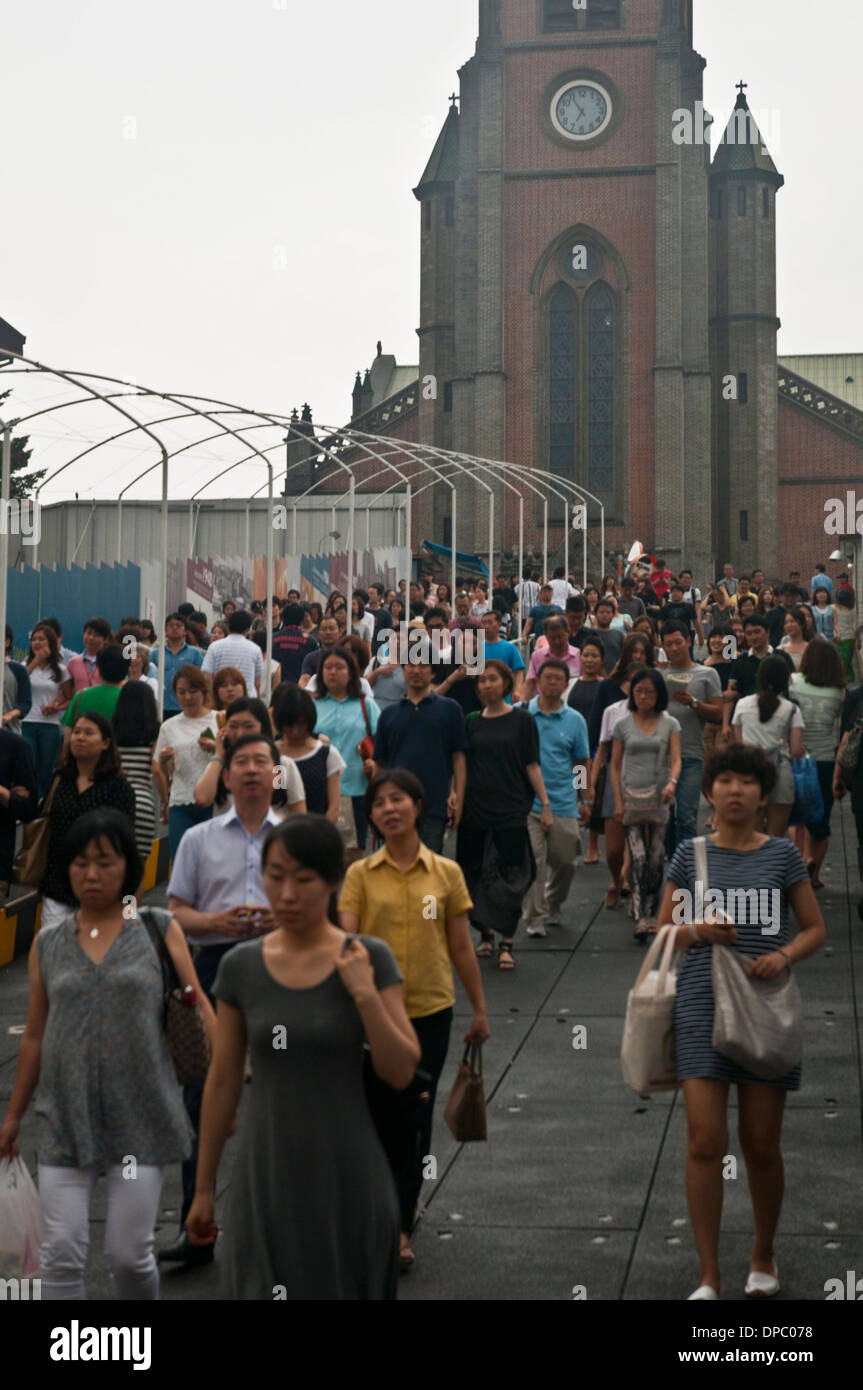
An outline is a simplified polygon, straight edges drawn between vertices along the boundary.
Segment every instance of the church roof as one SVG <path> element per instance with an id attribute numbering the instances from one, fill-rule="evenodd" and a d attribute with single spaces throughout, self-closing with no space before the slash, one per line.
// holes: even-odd
<path id="1" fill-rule="evenodd" d="M 712 162 L 711 172 L 736 173 L 759 173 L 784 183 L 767 149 L 747 102 L 744 92 L 740 91 L 733 111 Z"/>
<path id="2" fill-rule="evenodd" d="M 459 172 L 459 112 L 454 104 L 450 109 L 426 167 L 418 185 L 413 191 L 418 198 L 422 190 L 426 189 L 431 185 L 454 182 Z"/>

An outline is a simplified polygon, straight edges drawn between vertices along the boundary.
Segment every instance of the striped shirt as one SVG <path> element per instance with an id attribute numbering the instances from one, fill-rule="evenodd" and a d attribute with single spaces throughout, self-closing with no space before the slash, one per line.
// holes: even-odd
<path id="1" fill-rule="evenodd" d="M 758 849 L 748 852 L 720 848 L 707 837 L 707 882 L 703 890 L 722 890 L 725 909 L 734 920 L 738 938 L 733 949 L 750 959 L 774 951 L 789 941 L 788 890 L 809 879 L 800 853 L 790 840 L 771 837 Z M 679 1080 L 709 1076 L 734 1082 L 758 1082 L 759 1079 L 713 1049 L 714 998 L 712 980 L 712 943 L 703 942 L 686 950 L 677 977 L 675 1013 L 675 1047 Z M 680 844 L 669 866 L 668 881 L 694 895 L 696 874 L 693 840 Z M 788 1090 L 800 1089 L 800 1066 L 774 1083 Z M 768 920 L 773 904 L 777 903 L 779 931 L 769 935 L 763 928 L 776 925 Z M 736 899 L 728 896 L 731 889 L 744 890 Z"/>

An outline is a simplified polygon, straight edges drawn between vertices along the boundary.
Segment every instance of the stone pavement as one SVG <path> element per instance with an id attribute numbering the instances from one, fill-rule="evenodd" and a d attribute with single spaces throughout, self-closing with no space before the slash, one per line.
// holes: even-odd
<path id="1" fill-rule="evenodd" d="M 603 865 L 578 869 L 562 926 L 543 940 L 517 939 L 517 970 L 504 975 L 491 960 L 482 964 L 492 1031 L 483 1053 L 490 1136 L 486 1144 L 457 1145 L 443 1123 L 442 1110 L 461 1052 L 459 1041 L 471 1012 L 460 990 L 451 1051 L 441 1084 L 432 1147 L 438 1177 L 425 1183 L 422 1217 L 414 1239 L 417 1266 L 401 1280 L 400 1297 L 409 1300 L 570 1300 L 581 1285 L 588 1299 L 681 1300 L 696 1287 L 698 1271 L 684 1197 L 685 1117 L 677 1092 L 641 1098 L 627 1091 L 621 1080 L 619 1052 L 626 998 L 642 957 L 623 907 L 607 912 L 602 905 L 607 876 Z M 834 811 L 834 832 L 819 899 L 828 927 L 827 947 L 799 969 L 806 1024 L 802 1090 L 789 1098 L 784 1134 L 787 1189 L 777 1252 L 785 1299 L 823 1300 L 825 1280 L 863 1269 L 863 1151 L 861 1147 L 861 1047 L 863 1043 L 863 928 L 855 912 L 859 889 L 853 821 L 847 804 Z M 738 1174 L 727 1182 L 722 1247 L 726 1299 L 741 1299 L 751 1241 L 751 1211 L 732 1109 L 729 1152 L 738 1159 Z M 0 969 L 0 1114 L 11 1089 L 18 1036 L 7 1031 L 24 1023 L 27 991 L 25 961 Z M 164 1273 L 161 1297 L 167 1301 L 218 1298 L 217 1263 L 201 1271 Z M 105 1198 L 100 1186 L 93 1208 L 88 1297 L 112 1297 L 101 1253 Z M 174 1235 L 179 1203 L 179 1171 L 174 1167 L 166 1178 L 157 1243 L 166 1245 Z M 32 1171 L 35 1167 L 33 1119 L 27 1117 L 21 1150 Z M 234 1141 L 230 1140 L 220 1173 L 218 1215 L 230 1177 Z M 585 1026 L 587 1048 L 573 1049 L 573 1027 Z"/>

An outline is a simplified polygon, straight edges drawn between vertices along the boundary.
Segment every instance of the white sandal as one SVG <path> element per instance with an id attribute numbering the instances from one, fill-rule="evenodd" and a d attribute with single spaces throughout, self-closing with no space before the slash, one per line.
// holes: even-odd
<path id="1" fill-rule="evenodd" d="M 695 1292 L 688 1297 L 687 1301 L 719 1301 L 719 1295 L 713 1287 L 708 1285 L 701 1285 Z"/>
<path id="2" fill-rule="evenodd" d="M 780 1291 L 777 1266 L 774 1264 L 775 1275 L 756 1271 L 750 1271 L 746 1283 L 744 1291 L 746 1296 L 754 1298 L 764 1298 L 773 1296 Z"/>

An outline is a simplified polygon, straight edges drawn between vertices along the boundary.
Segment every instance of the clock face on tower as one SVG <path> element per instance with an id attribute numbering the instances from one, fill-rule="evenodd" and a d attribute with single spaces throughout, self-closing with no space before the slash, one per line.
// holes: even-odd
<path id="1" fill-rule="evenodd" d="M 574 142 L 585 142 L 602 133 L 612 120 L 612 100 L 608 92 L 597 83 L 591 80 L 584 79 L 568 82 L 557 91 L 552 99 L 550 115 L 553 127 L 561 135 Z"/>

